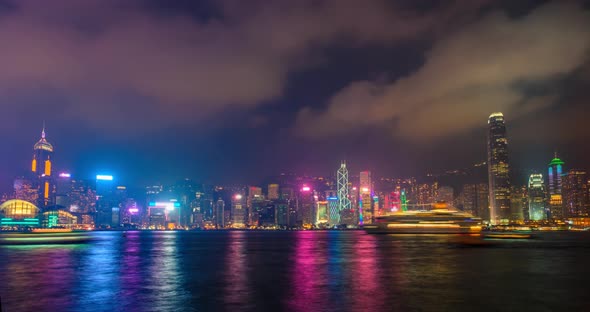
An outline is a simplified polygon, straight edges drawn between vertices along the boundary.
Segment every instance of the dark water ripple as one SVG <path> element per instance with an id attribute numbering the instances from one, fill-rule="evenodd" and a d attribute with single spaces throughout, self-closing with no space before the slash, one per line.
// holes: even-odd
<path id="1" fill-rule="evenodd" d="M 450 236 L 371 236 L 359 231 L 341 232 L 127 232 L 126 237 L 120 232 L 95 232 L 98 241 L 86 245 L 8 246 L 0 247 L 0 293 L 4 311 L 428 311 L 587 311 L 590 304 L 590 233 L 546 233 L 541 239 L 526 241 L 503 241 L 492 248 L 457 248 Z"/>

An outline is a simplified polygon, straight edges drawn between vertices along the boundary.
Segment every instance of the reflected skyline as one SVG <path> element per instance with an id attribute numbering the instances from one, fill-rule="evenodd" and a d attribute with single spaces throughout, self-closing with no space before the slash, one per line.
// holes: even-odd
<path id="1" fill-rule="evenodd" d="M 95 232 L 96 242 L 85 245 L 22 247 L 0 247 L 0 274 L 4 282 L 0 284 L 0 293 L 5 311 L 55 310 L 64 311 L 281 311 L 348 311 L 435 310 L 472 311 L 473 307 L 501 308 L 505 302 L 511 302 L 511 308 L 579 310 L 586 297 L 582 287 L 590 271 L 586 261 L 590 259 L 590 237 L 588 233 L 553 233 L 541 240 L 511 242 L 492 248 L 455 248 L 452 235 L 368 235 L 360 231 L 220 232 L 139 232 Z M 30 300 L 30 291 L 34 288 L 37 300 Z M 533 293 L 538 300 L 516 300 L 531 297 Z M 475 288 L 475 281 L 486 281 Z M 526 287 L 530 292 L 518 292 Z"/>

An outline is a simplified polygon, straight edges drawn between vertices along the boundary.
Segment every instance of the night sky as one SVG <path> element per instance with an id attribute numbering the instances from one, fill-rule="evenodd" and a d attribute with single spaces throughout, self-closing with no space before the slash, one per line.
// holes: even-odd
<path id="1" fill-rule="evenodd" d="M 378 176 L 417 176 L 433 170 L 460 168 L 486 159 L 486 121 L 491 112 L 502 111 L 507 119 L 511 158 L 515 168 L 544 170 L 556 149 L 568 167 L 590 168 L 590 3 L 572 1 L 484 1 L 290 0 L 278 1 L 52 0 L 0 0 L 0 143 L 0 190 L 8 190 L 14 177 L 28 171 L 33 148 L 45 121 L 48 141 L 55 145 L 55 169 L 71 171 L 75 176 L 89 178 L 98 172 L 115 174 L 123 183 L 165 182 L 185 177 L 212 183 L 256 183 L 265 177 L 283 172 L 320 175 L 332 174 L 344 158 L 353 172 L 370 169 Z"/>

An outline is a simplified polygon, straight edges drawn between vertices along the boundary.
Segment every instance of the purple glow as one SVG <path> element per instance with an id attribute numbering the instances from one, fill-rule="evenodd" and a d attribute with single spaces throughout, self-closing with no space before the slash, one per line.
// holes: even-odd
<path id="1" fill-rule="evenodd" d="M 311 191 L 311 188 L 308 186 L 303 186 L 302 189 L 303 192 L 307 192 Z"/>
<path id="2" fill-rule="evenodd" d="M 70 178 L 71 176 L 71 174 L 69 173 L 61 173 L 60 172 L 59 177 L 64 178 Z"/>
<path id="3" fill-rule="evenodd" d="M 129 211 L 129 213 L 134 214 L 136 214 L 140 211 L 139 210 L 138 208 L 130 208 Z"/>

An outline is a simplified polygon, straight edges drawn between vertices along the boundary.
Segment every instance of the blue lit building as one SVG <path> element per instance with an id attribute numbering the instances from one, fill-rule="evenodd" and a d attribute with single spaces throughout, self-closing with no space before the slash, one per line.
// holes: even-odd
<path id="1" fill-rule="evenodd" d="M 118 226 L 118 224 L 113 224 L 113 208 L 115 208 L 116 212 L 119 213 L 119 207 L 115 199 L 115 187 L 113 175 L 96 175 L 96 203 L 95 226 L 98 228 L 108 228 Z"/>
<path id="2" fill-rule="evenodd" d="M 340 218 L 339 201 L 337 196 L 330 196 L 325 199 L 327 199 L 329 214 L 329 218 L 328 223 L 333 226 L 335 225 L 339 225 L 340 223 Z"/>

